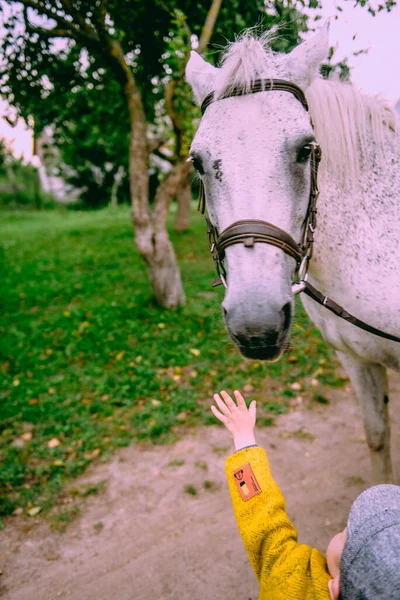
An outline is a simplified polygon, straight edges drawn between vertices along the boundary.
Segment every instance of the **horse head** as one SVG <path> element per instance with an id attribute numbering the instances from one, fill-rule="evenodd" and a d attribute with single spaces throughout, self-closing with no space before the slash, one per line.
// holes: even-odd
<path id="1" fill-rule="evenodd" d="M 191 145 L 190 155 L 204 187 L 208 214 L 215 231 L 222 232 L 236 222 L 252 220 L 265 222 L 289 234 L 296 244 L 301 244 L 305 221 L 309 207 L 312 162 L 310 157 L 315 139 L 310 117 L 303 104 L 291 92 L 278 90 L 247 94 L 256 80 L 275 79 L 286 80 L 305 90 L 319 74 L 320 63 L 328 56 L 328 29 L 326 25 L 317 35 L 301 44 L 289 54 L 276 54 L 269 49 L 267 36 L 257 39 L 247 35 L 229 46 L 220 68 L 215 68 L 193 51 L 186 67 L 186 76 L 198 103 L 202 104 L 210 92 L 214 92 L 213 101 L 207 108 Z M 224 250 L 227 285 L 222 308 L 227 330 L 242 354 L 248 358 L 277 360 L 288 345 L 294 302 L 292 283 L 296 268 L 295 258 L 275 245 L 257 243 L 228 245 Z M 243 95 L 230 95 L 229 90 L 243 89 Z"/>

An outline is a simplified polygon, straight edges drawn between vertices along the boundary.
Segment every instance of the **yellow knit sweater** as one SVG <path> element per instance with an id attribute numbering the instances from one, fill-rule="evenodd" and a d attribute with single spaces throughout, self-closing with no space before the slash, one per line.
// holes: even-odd
<path id="1" fill-rule="evenodd" d="M 272 477 L 266 453 L 262 448 L 255 446 L 235 453 L 226 459 L 226 472 L 234 510 L 240 532 L 252 566 L 260 585 L 260 593 L 259 600 L 329 600 L 328 580 L 332 579 L 327 569 L 326 558 L 319 550 L 297 543 L 297 531 L 286 515 L 284 498 Z M 244 502 L 241 496 L 233 472 L 248 463 L 262 491 Z"/>

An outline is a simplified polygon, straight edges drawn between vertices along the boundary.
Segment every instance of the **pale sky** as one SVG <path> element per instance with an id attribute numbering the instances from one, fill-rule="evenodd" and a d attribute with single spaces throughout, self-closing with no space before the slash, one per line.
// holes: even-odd
<path id="1" fill-rule="evenodd" d="M 379 93 L 385 96 L 394 103 L 400 98 L 400 3 L 389 13 L 382 11 L 374 17 L 367 12 L 366 8 L 354 6 L 355 2 L 348 0 L 340 4 L 343 8 L 343 12 L 339 13 L 335 10 L 335 0 L 322 0 L 323 8 L 321 12 L 323 19 L 317 23 L 324 23 L 325 19 L 339 14 L 339 20 L 331 19 L 331 45 L 337 47 L 336 59 L 339 60 L 347 55 L 351 68 L 352 82 L 366 92 L 375 94 Z M 0 118 L 0 136 L 9 140 L 17 157 L 22 155 L 29 161 L 32 156 L 32 135 L 21 120 L 16 128 L 11 128 L 4 120 Z M 351 53 L 363 49 L 369 49 L 368 53 L 353 57 Z M 5 102 L 0 99 L 0 115 L 4 114 L 6 106 Z"/>

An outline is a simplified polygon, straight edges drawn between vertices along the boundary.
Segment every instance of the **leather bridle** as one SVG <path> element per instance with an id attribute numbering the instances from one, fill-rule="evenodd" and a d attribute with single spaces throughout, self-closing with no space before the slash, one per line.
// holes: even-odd
<path id="1" fill-rule="evenodd" d="M 234 222 L 219 234 L 205 213 L 206 205 L 204 183 L 200 182 L 198 209 L 205 217 L 207 224 L 207 233 L 210 250 L 214 259 L 218 277 L 213 283 L 213 287 L 222 284 L 227 287 L 224 263 L 225 249 L 233 244 L 243 243 L 245 247 L 254 247 L 255 243 L 263 242 L 275 246 L 296 260 L 296 276 L 291 288 L 294 294 L 303 292 L 317 302 L 338 316 L 355 325 L 369 332 L 389 340 L 400 342 L 400 337 L 385 333 L 367 324 L 350 314 L 335 302 L 320 292 L 307 281 L 308 266 L 313 254 L 314 233 L 316 228 L 317 202 L 319 192 L 317 179 L 319 163 L 321 159 L 321 148 L 315 141 L 311 145 L 310 162 L 310 193 L 308 206 L 303 226 L 302 242 L 298 244 L 287 232 L 268 222 L 261 220 L 250 219 Z M 283 91 L 292 93 L 308 113 L 309 109 L 304 92 L 294 83 L 279 79 L 256 79 L 248 90 L 238 87 L 230 89 L 216 100 L 261 92 L 276 91 Z M 201 106 L 203 116 L 208 106 L 215 101 L 214 92 L 210 92 L 204 100 Z"/>

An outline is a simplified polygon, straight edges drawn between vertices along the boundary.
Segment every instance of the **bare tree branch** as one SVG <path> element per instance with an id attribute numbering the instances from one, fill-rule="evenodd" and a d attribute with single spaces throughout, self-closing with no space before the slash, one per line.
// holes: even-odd
<path id="1" fill-rule="evenodd" d="M 15 127 L 17 125 L 19 117 L 17 116 L 14 118 L 10 117 L 6 115 L 4 115 L 3 118 L 11 127 Z"/>
<path id="2" fill-rule="evenodd" d="M 105 25 L 105 22 L 107 14 L 107 0 L 101 0 L 100 5 L 100 20 L 103 25 Z"/>
<path id="3" fill-rule="evenodd" d="M 171 157 L 169 157 L 161 152 L 160 149 L 164 144 L 168 142 L 168 138 L 164 137 L 156 136 L 158 137 L 149 137 L 149 134 L 147 137 L 149 153 L 154 153 L 166 160 L 171 160 Z"/>
<path id="4" fill-rule="evenodd" d="M 58 37 L 64 38 L 75 39 L 76 36 L 70 31 L 55 28 L 55 29 L 48 30 L 43 28 L 38 27 L 29 25 L 25 28 L 28 32 L 33 34 L 36 33 L 42 37 L 49 38 L 47 39 L 60 38 Z"/>
<path id="5" fill-rule="evenodd" d="M 98 37 L 94 30 L 91 32 L 78 28 L 71 22 L 58 15 L 51 9 L 47 8 L 42 4 L 35 0 L 19 0 L 22 5 L 27 9 L 30 8 L 37 11 L 41 15 L 46 16 L 56 22 L 60 29 L 61 29 L 65 32 L 68 31 L 72 34 L 69 36 L 84 42 L 89 42 L 98 41 Z"/>
<path id="6" fill-rule="evenodd" d="M 45 38 L 50 39 L 60 37 L 66 38 L 70 38 L 70 39 L 74 37 L 71 31 L 59 28 L 48 29 L 34 25 L 33 26 L 29 20 L 28 13 L 28 8 L 24 6 L 23 11 L 23 15 L 25 26 L 26 31 L 31 34 L 37 34 Z"/>
<path id="7" fill-rule="evenodd" d="M 184 24 L 188 38 L 188 44 L 185 59 L 182 64 L 178 77 L 170 80 L 165 87 L 165 101 L 166 111 L 173 124 L 174 132 L 177 140 L 176 155 L 180 156 L 180 149 L 183 126 L 174 106 L 174 100 L 175 90 L 178 83 L 183 77 L 186 63 L 189 57 L 191 46 L 190 42 L 191 38 L 191 31 L 185 19 Z M 203 53 L 207 46 L 212 35 L 215 24 L 222 4 L 222 0 L 212 0 L 212 2 L 202 29 L 199 41 L 199 46 L 197 50 L 199 53 Z M 162 4 L 163 9 L 169 12 L 168 7 Z"/>
<path id="8" fill-rule="evenodd" d="M 222 0 L 213 0 L 208 13 L 200 36 L 199 43 L 197 50 L 198 53 L 201 54 L 205 51 L 213 32 L 214 27 L 222 4 Z"/>
<path id="9" fill-rule="evenodd" d="M 81 12 L 75 8 L 71 0 L 59 0 L 67 13 L 73 18 L 75 22 L 79 24 L 80 29 L 90 36 L 96 39 L 96 32 L 94 28 L 87 22 Z"/>

